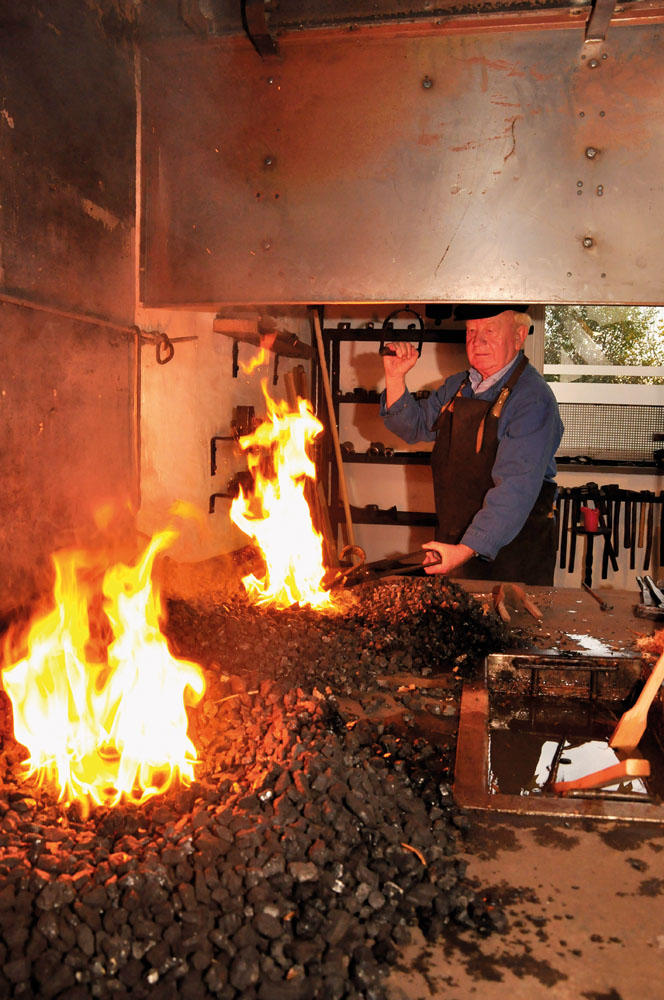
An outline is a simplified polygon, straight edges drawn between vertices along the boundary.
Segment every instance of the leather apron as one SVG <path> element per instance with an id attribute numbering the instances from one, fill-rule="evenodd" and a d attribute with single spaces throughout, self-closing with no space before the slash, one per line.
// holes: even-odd
<path id="1" fill-rule="evenodd" d="M 432 454 L 432 469 L 436 510 L 438 522 L 436 540 L 450 544 L 458 544 L 474 516 L 482 506 L 485 495 L 493 486 L 492 472 L 498 447 L 498 421 L 502 408 L 518 379 L 528 364 L 528 359 L 524 356 L 494 400 L 489 401 L 460 395 L 467 382 L 467 376 L 457 393 L 442 409 L 433 427 L 437 434 Z M 493 561 L 472 558 L 451 575 L 466 579 L 513 581 L 531 585 L 552 585 L 556 558 L 556 529 L 554 507 L 556 484 L 545 480 L 534 505 L 519 534 L 500 550 Z"/>

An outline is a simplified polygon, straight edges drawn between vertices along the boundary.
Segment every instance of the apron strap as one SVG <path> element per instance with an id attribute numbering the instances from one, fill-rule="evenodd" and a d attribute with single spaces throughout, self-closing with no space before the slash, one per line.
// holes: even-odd
<path id="1" fill-rule="evenodd" d="M 524 355 L 512 374 L 501 390 L 496 400 L 490 410 L 492 417 L 498 419 L 507 400 L 514 386 L 529 362 L 528 358 Z M 479 454 L 482 446 L 485 426 L 487 415 L 489 411 L 489 405 L 479 425 L 476 440 L 476 453 Z"/>

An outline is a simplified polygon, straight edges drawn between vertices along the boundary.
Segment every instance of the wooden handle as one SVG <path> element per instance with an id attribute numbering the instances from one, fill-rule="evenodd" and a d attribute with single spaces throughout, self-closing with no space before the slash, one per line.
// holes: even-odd
<path id="1" fill-rule="evenodd" d="M 662 653 L 646 682 L 634 706 L 624 713 L 617 725 L 611 738 L 609 745 L 616 748 L 631 749 L 637 746 L 646 727 L 649 708 L 664 680 L 664 653 Z"/>
<path id="2" fill-rule="evenodd" d="M 610 784 L 623 778 L 646 777 L 650 775 L 650 765 L 648 760 L 631 758 L 616 763 L 608 767 L 576 779 L 568 781 L 555 782 L 551 787 L 555 793 L 563 794 L 569 790 L 595 788 Z"/>
<path id="3" fill-rule="evenodd" d="M 314 310 L 313 319 L 324 390 L 326 399 L 330 426 L 338 469 L 339 483 L 344 510 L 349 544 L 355 545 L 353 525 L 351 517 L 340 445 L 335 413 L 325 355 L 321 328 L 318 313 Z"/>

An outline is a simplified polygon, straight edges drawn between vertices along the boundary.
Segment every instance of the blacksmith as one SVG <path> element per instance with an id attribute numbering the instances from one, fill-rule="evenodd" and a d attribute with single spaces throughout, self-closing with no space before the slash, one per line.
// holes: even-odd
<path id="1" fill-rule="evenodd" d="M 384 357 L 386 384 L 380 407 L 387 428 L 407 442 L 433 441 L 432 470 L 438 524 L 435 539 L 423 546 L 438 553 L 441 561 L 425 567 L 428 573 L 443 573 L 462 578 L 514 581 L 530 584 L 552 585 L 556 550 L 554 504 L 556 493 L 554 456 L 564 431 L 553 392 L 522 351 L 532 323 L 524 305 L 457 306 L 456 317 L 466 321 L 466 350 L 470 368 L 451 376 L 426 400 L 415 400 L 406 387 L 405 377 L 419 357 L 414 345 L 404 342 L 391 343 L 396 355 Z"/>

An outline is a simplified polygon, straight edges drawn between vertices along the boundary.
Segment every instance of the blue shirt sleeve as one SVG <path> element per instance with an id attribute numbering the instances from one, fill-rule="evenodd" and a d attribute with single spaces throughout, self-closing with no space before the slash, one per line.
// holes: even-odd
<path id="1" fill-rule="evenodd" d="M 416 401 L 408 390 L 387 409 L 386 404 L 386 394 L 384 389 L 381 395 L 380 414 L 387 428 L 407 443 L 410 444 L 422 441 L 433 442 L 437 433 L 432 429 L 443 405 L 455 394 L 464 378 L 466 373 L 462 372 L 447 379 L 443 385 L 426 399 Z"/>

